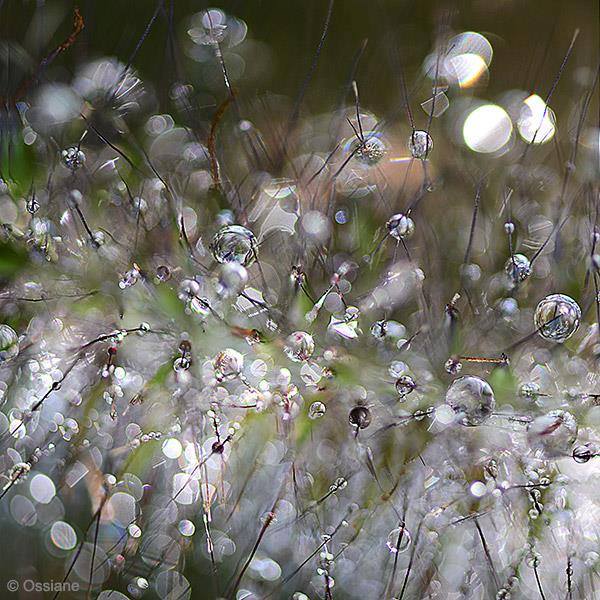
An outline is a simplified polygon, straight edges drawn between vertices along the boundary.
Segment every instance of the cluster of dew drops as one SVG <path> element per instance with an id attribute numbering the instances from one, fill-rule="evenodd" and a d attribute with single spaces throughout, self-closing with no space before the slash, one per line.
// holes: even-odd
<path id="1" fill-rule="evenodd" d="M 56 220 L 33 195 L 27 201 L 28 233 L 7 238 L 54 266 L 49 276 L 36 262 L 37 283 L 18 284 L 1 297 L 13 310 L 33 294 L 61 318 L 34 312 L 22 327 L 0 324 L 3 411 L 0 415 L 2 514 L 23 527 L 40 527 L 53 558 L 65 562 L 64 578 L 91 586 L 101 598 L 142 597 L 152 589 L 160 598 L 191 598 L 200 572 L 216 598 L 315 597 L 399 598 L 417 572 L 424 577 L 439 554 L 447 561 L 454 542 L 473 565 L 470 571 L 447 567 L 422 588 L 433 598 L 445 598 L 448 586 L 485 585 L 500 600 L 510 598 L 520 584 L 534 590 L 548 547 L 544 526 L 560 533 L 568 581 L 600 561 L 593 548 L 598 539 L 588 521 L 578 524 L 568 493 L 577 490 L 557 464 L 588 464 L 600 451 L 590 428 L 580 431 L 578 417 L 598 404 L 593 389 L 553 401 L 563 390 L 544 389 L 527 371 L 548 372 L 535 352 L 561 354 L 586 322 L 579 302 L 559 289 L 538 299 L 527 324 L 514 325 L 512 344 L 500 352 L 440 355 L 435 348 L 442 333 L 422 316 L 428 311 L 444 331 L 460 327 L 468 306 L 463 289 L 443 306 L 422 308 L 427 273 L 421 265 L 418 209 L 375 214 L 381 239 L 368 257 L 339 252 L 329 238 L 333 227 L 350 227 L 347 197 L 339 210 L 304 210 L 299 200 L 294 207 L 292 231 L 262 234 L 263 214 L 249 220 L 236 194 L 215 177 L 206 194 L 218 192 L 231 208 L 201 212 L 211 220 L 201 232 L 193 205 L 174 191 L 179 173 L 148 176 L 143 188 L 177 213 L 173 222 L 163 216 L 155 225 L 179 240 L 178 250 L 135 252 L 149 231 L 139 224 L 152 218 L 149 199 L 130 196 L 133 217 L 108 228 L 90 208 L 92 194 L 77 188 L 107 186 L 89 163 L 106 164 L 107 147 L 88 147 L 85 138 L 61 151 L 61 183 L 69 210 Z M 311 181 L 272 179 L 266 195 L 274 205 L 285 196 L 305 197 L 316 179 L 323 197 L 337 197 L 345 170 L 368 181 L 389 160 L 392 149 L 383 127 L 362 130 L 359 115 L 354 135 L 337 141 L 339 168 L 332 177 L 326 161 Z M 116 308 L 91 309 L 90 323 L 76 309 L 88 291 L 81 276 L 72 296 L 53 285 L 57 270 L 67 281 L 75 263 L 82 271 L 91 256 L 100 256 Z M 195 16 L 189 35 L 208 57 L 220 61 L 222 44 L 234 48 L 245 34 L 243 22 L 212 9 Z M 436 154 L 430 126 L 412 129 L 402 152 L 425 172 L 422 194 L 439 192 L 426 173 Z M 533 283 L 534 262 L 511 248 L 501 273 L 508 300 Z M 202 164 L 205 178 L 215 169 L 210 149 L 189 143 L 181 153 Z M 74 499 L 90 498 L 92 526 L 72 516 Z M 402 323 L 393 319 L 397 298 L 422 307 Z M 507 402 L 506 381 L 512 369 L 520 374 L 514 401 Z M 383 202 L 370 183 L 363 186 L 358 202 Z M 359 284 L 362 271 L 375 272 L 370 290 Z M 89 239 L 76 237 L 73 219 L 83 221 Z M 516 225 L 509 219 L 503 229 L 512 242 Z M 237 129 L 256 136 L 252 123 L 245 120 Z M 466 281 L 477 265 L 458 265 Z M 131 194 L 123 179 L 110 192 Z M 137 95 L 140 82 L 131 70 L 131 88 Z M 586 538 L 580 549 L 568 541 Z"/>

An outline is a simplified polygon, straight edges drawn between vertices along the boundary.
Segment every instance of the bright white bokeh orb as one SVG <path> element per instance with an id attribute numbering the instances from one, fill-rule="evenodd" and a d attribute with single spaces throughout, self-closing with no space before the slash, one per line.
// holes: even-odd
<path id="1" fill-rule="evenodd" d="M 466 145 L 472 150 L 479 153 L 492 153 L 501 150 L 509 141 L 511 137 L 513 129 L 512 122 L 508 114 L 502 107 L 492 104 L 486 104 L 475 109 L 469 114 L 464 123 L 463 128 L 463 138 Z"/>

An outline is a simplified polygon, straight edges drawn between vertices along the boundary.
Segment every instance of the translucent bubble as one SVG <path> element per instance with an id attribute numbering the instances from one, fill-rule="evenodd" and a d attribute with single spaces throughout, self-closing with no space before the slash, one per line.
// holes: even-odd
<path id="1" fill-rule="evenodd" d="M 120 489 L 127 492 L 133 496 L 137 502 L 141 500 L 144 494 L 144 485 L 140 479 L 135 475 L 131 473 L 125 473 L 122 478 L 119 484 Z"/>
<path id="2" fill-rule="evenodd" d="M 252 264 L 256 258 L 258 250 L 258 243 L 253 233 L 248 229 L 239 225 L 227 225 L 218 231 L 213 238 L 210 247 L 214 259 L 220 263 L 225 263 L 234 262 L 246 267 Z"/>
<path id="3" fill-rule="evenodd" d="M 403 526 L 400 526 L 390 531 L 387 537 L 386 545 L 391 553 L 395 554 L 405 552 L 411 544 L 411 535 L 407 528 Z"/>
<path id="4" fill-rule="evenodd" d="M 363 406 L 355 406 L 349 413 L 348 418 L 350 425 L 358 429 L 365 429 L 370 425 L 371 421 L 371 415 L 370 411 L 367 407 Z"/>
<path id="5" fill-rule="evenodd" d="M 50 532 L 50 537 L 55 546 L 63 550 L 70 550 L 74 549 L 77 543 L 77 536 L 75 531 L 71 525 L 63 521 L 57 521 L 53 523 Z"/>
<path id="6" fill-rule="evenodd" d="M 285 344 L 284 351 L 289 359 L 295 362 L 300 362 L 308 360 L 314 352 L 315 346 L 312 335 L 302 331 L 297 331 L 288 336 Z"/>
<path id="7" fill-rule="evenodd" d="M 397 379 L 395 383 L 395 388 L 399 396 L 403 399 L 409 394 L 416 388 L 416 384 L 414 380 L 411 376 L 403 375 Z"/>
<path id="8" fill-rule="evenodd" d="M 5 324 L 0 324 L 0 364 L 16 357 L 19 352 L 19 338 L 15 331 L 9 326 Z"/>
<path id="9" fill-rule="evenodd" d="M 398 240 L 411 238 L 414 233 L 415 227 L 414 221 L 409 217 L 401 213 L 399 213 L 392 216 L 386 223 L 386 227 L 390 235 Z"/>
<path id="10" fill-rule="evenodd" d="M 491 104 L 487 104 L 474 109 L 468 116 L 465 121 L 463 127 L 463 137 L 466 144 L 471 150 L 480 153 L 491 153 L 496 152 L 503 148 L 510 140 L 513 128 L 511 119 L 504 109 L 499 106 Z"/>
<path id="11" fill-rule="evenodd" d="M 505 264 L 505 271 L 510 280 L 514 284 L 525 281 L 531 274 L 531 267 L 529 259 L 524 254 L 515 254 L 507 260 Z"/>
<path id="12" fill-rule="evenodd" d="M 236 551 L 236 543 L 224 533 L 218 530 L 213 529 L 211 532 L 214 555 L 217 561 L 221 561 L 227 557 L 233 555 Z"/>
<path id="13" fill-rule="evenodd" d="M 414 159 L 426 159 L 433 148 L 433 140 L 427 131 L 419 130 L 414 130 L 408 141 L 408 147 Z"/>
<path id="14" fill-rule="evenodd" d="M 571 445 L 575 442 L 577 435 L 577 422 L 571 413 L 561 410 L 553 410 L 544 415 L 538 417 L 528 424 L 527 431 L 527 439 L 532 449 L 537 449 L 542 450 L 547 457 L 555 457 L 563 455 L 567 453 Z"/>
<path id="15" fill-rule="evenodd" d="M 468 426 L 474 426 L 479 425 L 489 418 L 495 407 L 495 400 L 493 391 L 490 385 L 484 380 L 475 376 L 463 376 L 453 381 L 446 393 L 446 403 L 453 409 L 456 414 L 460 416 L 459 422 L 463 425 Z"/>
<path id="16" fill-rule="evenodd" d="M 579 326 L 581 317 L 581 310 L 578 304 L 569 296 L 562 294 L 552 294 L 540 301 L 535 310 L 534 317 L 535 326 L 540 336 L 549 340 L 561 343 L 565 341 L 573 335 L 577 330 Z"/>
<path id="17" fill-rule="evenodd" d="M 326 413 L 326 405 L 320 401 L 316 401 L 311 404 L 308 412 L 308 416 L 311 420 L 315 420 L 323 417 Z"/>
<path id="18" fill-rule="evenodd" d="M 368 131 L 363 133 L 363 140 L 355 136 L 349 139 L 344 145 L 345 151 L 353 155 L 354 159 L 367 167 L 371 167 L 377 164 L 383 159 L 387 152 L 386 145 L 382 138 L 380 133 L 372 131 Z"/>

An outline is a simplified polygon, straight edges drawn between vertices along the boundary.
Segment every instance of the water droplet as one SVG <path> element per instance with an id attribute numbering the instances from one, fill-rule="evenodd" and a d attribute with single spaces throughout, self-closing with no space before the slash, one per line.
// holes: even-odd
<path id="1" fill-rule="evenodd" d="M 540 301 L 535 310 L 534 318 L 535 326 L 540 336 L 548 340 L 562 343 L 572 336 L 577 330 L 579 326 L 581 318 L 581 310 L 578 304 L 569 296 L 562 294 L 552 294 Z"/>
<path id="2" fill-rule="evenodd" d="M 433 140 L 427 131 L 419 130 L 414 130 L 408 141 L 408 147 L 414 159 L 426 159 L 433 148 Z"/>
<path id="3" fill-rule="evenodd" d="M 289 359 L 295 362 L 300 362 L 308 360 L 313 354 L 315 347 L 314 341 L 312 335 L 302 331 L 297 331 L 288 336 L 284 349 L 285 353 Z"/>
<path id="4" fill-rule="evenodd" d="M 252 264 L 257 256 L 258 244 L 254 234 L 248 229 L 239 225 L 227 225 L 218 231 L 213 238 L 210 246 L 214 259 L 220 263 L 225 263 L 234 262 L 246 267 Z"/>
<path id="5" fill-rule="evenodd" d="M 454 411 L 458 415 L 460 415 L 459 421 L 462 425 L 469 426 L 474 426 L 479 425 L 489 418 L 495 407 L 495 400 L 493 391 L 490 385 L 484 380 L 478 377 L 472 376 L 464 376 L 453 381 L 446 392 L 446 402 Z"/>
<path id="6" fill-rule="evenodd" d="M 414 380 L 411 376 L 403 375 L 397 379 L 395 384 L 395 388 L 399 396 L 403 399 L 409 394 L 416 388 L 416 384 Z"/>
<path id="7" fill-rule="evenodd" d="M 398 240 L 411 238 L 414 233 L 415 227 L 414 221 L 405 214 L 399 213 L 392 216 L 386 223 L 386 227 L 390 235 Z"/>
<path id="8" fill-rule="evenodd" d="M 0 364 L 16 357 L 19 352 L 19 338 L 15 331 L 9 326 L 5 324 L 0 324 Z"/>
<path id="9" fill-rule="evenodd" d="M 326 414 L 326 408 L 325 404 L 319 401 L 316 401 L 311 404 L 309 408 L 308 415 L 310 419 L 314 420 L 318 419 L 322 417 Z"/>
<path id="10" fill-rule="evenodd" d="M 344 147 L 345 151 L 352 155 L 356 161 L 367 167 L 371 167 L 376 165 L 383 159 L 387 152 L 385 143 L 380 133 L 373 131 L 365 131 L 361 139 L 356 135 L 345 142 Z"/>
<path id="11" fill-rule="evenodd" d="M 75 171 L 82 167 L 85 163 L 86 159 L 85 153 L 77 147 L 70 147 L 62 151 L 62 159 L 66 167 L 71 170 Z"/>
<path id="12" fill-rule="evenodd" d="M 511 257 L 509 257 L 505 264 L 505 271 L 511 282 L 515 284 L 525 281 L 531 275 L 531 267 L 529 259 L 522 254 L 515 254 Z"/>
<path id="13" fill-rule="evenodd" d="M 358 429 L 365 429 L 370 425 L 371 421 L 371 415 L 370 411 L 367 407 L 363 406 L 355 406 L 349 413 L 348 418 L 350 425 Z"/>

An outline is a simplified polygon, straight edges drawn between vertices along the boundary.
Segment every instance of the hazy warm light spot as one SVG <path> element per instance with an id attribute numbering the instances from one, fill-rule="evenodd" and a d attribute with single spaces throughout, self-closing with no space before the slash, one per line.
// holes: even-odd
<path id="1" fill-rule="evenodd" d="M 524 100 L 517 126 L 520 136 L 528 143 L 542 144 L 551 140 L 555 133 L 555 117 L 553 111 L 549 108 L 541 97 L 536 94 L 533 94 Z"/>
<path id="2" fill-rule="evenodd" d="M 468 31 L 459 34 L 450 39 L 444 51 L 438 51 L 429 55 L 423 65 L 426 73 L 431 79 L 441 77 L 449 83 L 457 84 L 463 89 L 474 85 L 487 75 L 493 56 L 493 50 L 491 44 L 482 34 L 472 31 Z"/>
<path id="3" fill-rule="evenodd" d="M 463 88 L 468 88 L 475 84 L 487 71 L 487 65 L 483 58 L 477 54 L 466 53 L 454 56 L 448 59 L 448 65 L 453 73 L 457 83 Z"/>

